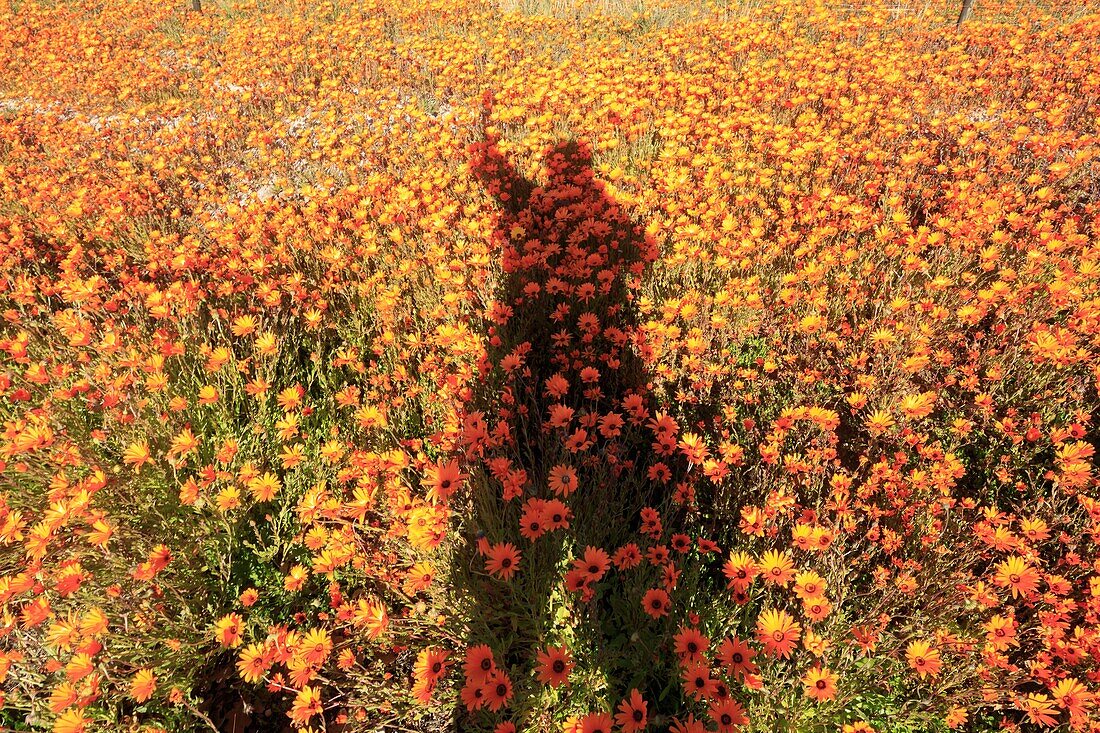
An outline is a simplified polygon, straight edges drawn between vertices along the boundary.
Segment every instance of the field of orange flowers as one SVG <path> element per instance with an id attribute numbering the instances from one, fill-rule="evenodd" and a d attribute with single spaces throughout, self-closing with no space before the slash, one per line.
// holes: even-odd
<path id="1" fill-rule="evenodd" d="M 978 0 L 973 18 L 956 30 L 954 0 L 657 0 L 647 3 L 456 0 L 206 0 L 200 13 L 183 0 L 3 0 L 0 24 L 0 729 L 68 733 L 228 731 L 570 733 L 1100 731 L 1100 218 L 1100 17 L 1084 5 Z"/>

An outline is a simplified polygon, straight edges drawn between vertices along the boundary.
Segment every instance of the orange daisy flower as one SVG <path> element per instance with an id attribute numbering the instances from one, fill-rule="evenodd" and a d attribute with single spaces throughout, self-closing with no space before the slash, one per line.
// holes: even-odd
<path id="1" fill-rule="evenodd" d="M 491 574 L 506 581 L 511 579 L 517 570 L 521 557 L 520 553 L 511 543 L 500 543 L 490 547 L 487 554 L 486 563 L 486 569 Z"/>
<path id="2" fill-rule="evenodd" d="M 463 670 L 467 679 L 477 681 L 479 685 L 487 681 L 492 675 L 495 670 L 494 656 L 490 647 L 484 644 L 467 648 Z"/>
<path id="3" fill-rule="evenodd" d="M 613 564 L 620 570 L 624 570 L 636 567 L 641 563 L 642 557 L 640 549 L 636 543 L 628 543 L 617 550 L 612 559 Z"/>
<path id="4" fill-rule="evenodd" d="M 642 603 L 643 608 L 647 614 L 654 618 L 659 618 L 668 614 L 670 607 L 670 601 L 668 593 L 661 589 L 651 589 L 643 596 Z"/>
<path id="5" fill-rule="evenodd" d="M 156 688 L 157 678 L 153 671 L 149 669 L 141 669 L 136 673 L 131 681 L 130 695 L 139 703 L 144 702 L 151 697 Z"/>
<path id="6" fill-rule="evenodd" d="M 578 571 L 582 571 L 587 575 L 590 582 L 596 582 L 600 580 L 610 566 L 610 561 L 609 557 L 605 551 L 599 548 L 588 546 L 585 550 L 583 557 L 574 561 L 574 566 Z"/>
<path id="7" fill-rule="evenodd" d="M 711 671 L 705 663 L 690 663 L 683 668 L 682 678 L 685 691 L 688 695 L 697 700 L 704 700 L 714 696 L 717 684 L 711 675 Z"/>
<path id="8" fill-rule="evenodd" d="M 735 679 L 740 679 L 747 675 L 754 674 L 758 671 L 758 667 L 752 660 L 756 653 L 747 642 L 735 637 L 725 639 L 719 647 L 717 653 L 716 658 L 730 676 Z"/>
<path id="9" fill-rule="evenodd" d="M 778 657 L 789 658 L 800 637 L 801 627 L 790 615 L 783 611 L 771 609 L 761 613 L 757 620 L 756 629 L 757 640 L 764 646 L 767 652 Z"/>
<path id="10" fill-rule="evenodd" d="M 448 667 L 447 660 L 449 656 L 449 652 L 435 648 L 429 647 L 421 651 L 413 668 L 413 675 L 416 680 L 434 684 L 444 676 Z"/>
<path id="11" fill-rule="evenodd" d="M 1019 644 L 1016 638 L 1016 625 L 1014 619 L 1010 616 L 994 615 L 983 627 L 987 633 L 987 641 L 994 651 L 1001 652 Z"/>
<path id="12" fill-rule="evenodd" d="M 728 580 L 728 588 L 744 590 L 750 586 L 754 579 L 760 572 L 760 568 L 750 554 L 742 552 L 731 553 L 723 568 L 723 572 Z"/>
<path id="13" fill-rule="evenodd" d="M 804 571 L 796 574 L 795 581 L 794 592 L 797 597 L 804 602 L 824 596 L 826 583 L 824 579 L 814 571 Z"/>
<path id="14" fill-rule="evenodd" d="M 918 674 L 921 679 L 927 676 L 935 677 L 940 672 L 942 665 L 939 652 L 926 641 L 916 640 L 909 644 L 906 651 L 907 659 L 910 665 Z"/>
<path id="15" fill-rule="evenodd" d="M 580 719 L 579 733 L 611 733 L 612 729 L 612 719 L 609 713 L 591 713 Z"/>
<path id="16" fill-rule="evenodd" d="M 681 659 L 693 662 L 699 661 L 705 651 L 709 648 L 710 640 L 695 628 L 683 626 L 674 637 L 674 648 Z"/>
<path id="17" fill-rule="evenodd" d="M 831 613 L 832 609 L 830 603 L 820 598 L 816 598 L 804 603 L 803 610 L 806 616 L 812 621 L 821 621 Z"/>
<path id="18" fill-rule="evenodd" d="M 538 666 L 537 671 L 537 677 L 541 683 L 556 687 L 568 684 L 570 674 L 574 666 L 570 652 L 565 646 L 548 648 L 537 655 Z"/>
<path id="19" fill-rule="evenodd" d="M 457 460 L 453 459 L 445 463 L 441 461 L 427 470 L 425 474 L 425 482 L 427 486 L 427 496 L 429 501 L 436 502 L 446 502 L 455 492 L 459 490 L 467 477 L 461 470 Z"/>
<path id="20" fill-rule="evenodd" d="M 241 644 L 240 634 L 242 629 L 242 619 L 237 613 L 230 613 L 218 620 L 215 625 L 214 630 L 214 636 L 221 645 L 227 648 L 234 648 Z"/>
<path id="21" fill-rule="evenodd" d="M 315 687 L 305 686 L 297 693 L 289 713 L 291 720 L 300 725 L 305 725 L 311 718 L 322 713 L 322 703 L 319 690 Z"/>
<path id="22" fill-rule="evenodd" d="M 804 686 L 804 691 L 806 695 L 820 702 L 826 701 L 834 698 L 836 694 L 836 682 L 839 676 L 827 669 L 816 666 L 810 669 L 802 679 Z"/>
<path id="23" fill-rule="evenodd" d="M 731 733 L 741 727 L 748 725 L 749 719 L 745 714 L 743 706 L 732 698 L 712 702 L 708 709 L 708 714 L 718 727 L 718 733 Z"/>
<path id="24" fill-rule="evenodd" d="M 497 670 L 482 687 L 486 706 L 495 713 L 501 710 L 512 697 L 513 691 L 511 680 L 503 671 Z"/>
<path id="25" fill-rule="evenodd" d="M 997 565 L 994 583 L 1000 587 L 1010 588 L 1013 599 L 1021 595 L 1026 596 L 1030 595 L 1037 589 L 1041 577 L 1038 571 L 1027 563 L 1022 557 L 1013 556 Z"/>
<path id="26" fill-rule="evenodd" d="M 618 707 L 614 722 L 626 733 L 636 733 L 645 729 L 648 723 L 648 717 L 647 704 L 637 689 L 632 689 L 628 698 L 622 701 Z"/>
<path id="27" fill-rule="evenodd" d="M 761 574 L 767 582 L 785 587 L 794 577 L 794 564 L 788 554 L 773 550 L 765 553 L 760 561 Z"/>

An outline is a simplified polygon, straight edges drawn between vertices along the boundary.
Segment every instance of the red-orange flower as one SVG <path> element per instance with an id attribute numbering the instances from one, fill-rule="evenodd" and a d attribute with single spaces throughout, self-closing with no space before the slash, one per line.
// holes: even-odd
<path id="1" fill-rule="evenodd" d="M 564 645 L 557 647 L 549 647 L 537 655 L 538 666 L 537 671 L 537 676 L 540 682 L 556 687 L 568 684 L 570 674 L 574 666 L 570 652 Z"/>
<path id="2" fill-rule="evenodd" d="M 667 592 L 661 589 L 651 589 L 644 594 L 642 601 L 642 606 L 646 613 L 654 618 L 658 618 L 668 614 L 670 607 L 670 600 Z"/>
<path id="3" fill-rule="evenodd" d="M 711 703 L 708 709 L 708 714 L 717 726 L 718 733 L 731 733 L 741 727 L 748 725 L 749 719 L 745 714 L 743 706 L 733 698 L 722 700 L 717 700 Z"/>
<path id="4" fill-rule="evenodd" d="M 510 580 L 518 569 L 520 558 L 520 553 L 511 543 L 500 543 L 489 548 L 486 561 L 486 568 L 489 573 L 504 580 Z"/>
<path id="5" fill-rule="evenodd" d="M 648 723 L 648 717 L 647 704 L 637 689 L 632 689 L 628 698 L 622 701 L 618 707 L 614 722 L 626 733 L 636 733 L 645 729 Z"/>
<path id="6" fill-rule="evenodd" d="M 513 693 L 512 683 L 508 675 L 498 669 L 490 677 L 482 687 L 485 703 L 488 708 L 495 712 L 503 708 L 511 698 Z"/>

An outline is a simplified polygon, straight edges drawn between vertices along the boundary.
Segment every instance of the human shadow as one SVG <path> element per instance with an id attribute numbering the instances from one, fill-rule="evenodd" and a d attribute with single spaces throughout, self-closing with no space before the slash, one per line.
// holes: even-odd
<path id="1" fill-rule="evenodd" d="M 637 292 L 648 264 L 657 258 L 658 246 L 594 175 L 591 152 L 582 142 L 565 141 L 546 150 L 542 182 L 523 176 L 490 135 L 469 148 L 474 175 L 496 204 L 493 245 L 500 254 L 500 279 L 488 317 L 489 360 L 470 410 L 483 420 L 466 420 L 470 499 L 464 541 L 451 569 L 460 611 L 468 621 L 467 648 L 485 644 L 493 651 L 493 665 L 507 673 L 513 695 L 500 712 L 487 709 L 475 689 L 457 712 L 458 730 L 492 730 L 497 722 L 511 719 L 520 730 L 550 730 L 549 704 L 604 712 L 635 687 L 645 695 L 654 714 L 661 696 L 673 710 L 681 689 L 667 649 L 676 613 L 653 619 L 641 606 L 644 591 L 667 582 L 667 563 L 604 570 L 575 563 L 591 546 L 612 555 L 630 542 L 647 549 L 640 516 L 643 507 L 671 510 L 677 478 L 687 471 L 678 451 L 658 444 L 647 370 L 637 351 L 639 343 Z M 552 691 L 537 680 L 538 653 L 558 644 L 570 648 L 578 675 L 606 681 L 604 689 L 587 701 L 574 697 L 600 685 L 579 685 Z M 517 572 L 507 581 L 486 571 L 486 554 L 507 542 L 521 553 Z M 564 587 L 588 571 L 590 582 Z"/>

